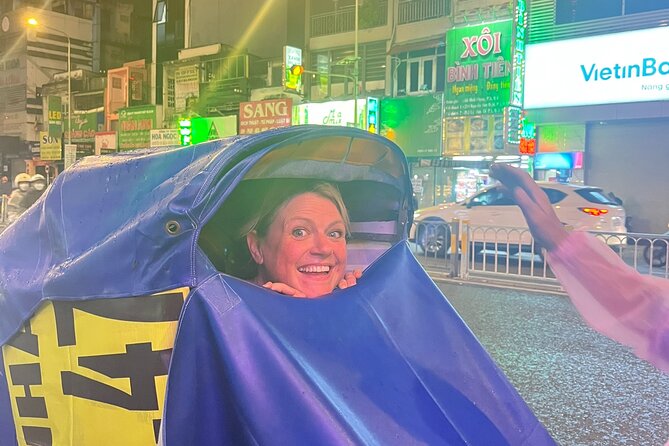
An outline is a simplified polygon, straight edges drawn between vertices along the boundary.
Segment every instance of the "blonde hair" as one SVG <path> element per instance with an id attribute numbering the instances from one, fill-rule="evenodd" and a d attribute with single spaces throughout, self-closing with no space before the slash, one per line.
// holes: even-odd
<path id="1" fill-rule="evenodd" d="M 314 193 L 332 202 L 338 210 L 344 222 L 346 230 L 346 236 L 350 235 L 350 222 L 349 215 L 340 192 L 336 186 L 330 183 L 324 182 L 318 182 L 309 184 L 292 184 L 288 186 L 271 188 L 265 195 L 260 206 L 254 214 L 242 228 L 241 235 L 244 237 L 251 232 L 255 231 L 258 237 L 262 238 L 266 235 L 269 228 L 278 213 L 290 200 L 299 195 L 306 193 Z"/>

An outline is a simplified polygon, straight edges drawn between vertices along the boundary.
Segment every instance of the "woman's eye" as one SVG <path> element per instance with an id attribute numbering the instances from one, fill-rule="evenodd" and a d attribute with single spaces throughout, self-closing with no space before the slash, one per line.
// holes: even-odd
<path id="1" fill-rule="evenodd" d="M 344 235 L 343 231 L 338 230 L 334 230 L 329 233 L 329 236 L 332 238 L 338 239 L 343 237 Z"/>
<path id="2" fill-rule="evenodd" d="M 306 236 L 306 230 L 302 228 L 297 228 L 292 231 L 292 235 L 295 237 L 301 237 L 299 238 Z"/>

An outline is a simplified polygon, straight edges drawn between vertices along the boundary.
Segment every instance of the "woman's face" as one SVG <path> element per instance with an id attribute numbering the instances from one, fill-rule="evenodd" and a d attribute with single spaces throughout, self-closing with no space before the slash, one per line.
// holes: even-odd
<path id="1" fill-rule="evenodd" d="M 342 216 L 333 202 L 315 193 L 303 193 L 292 198 L 278 211 L 264 238 L 259 240 L 253 235 L 254 241 L 250 245 L 252 255 L 259 267 L 259 280 L 263 283 L 267 281 L 280 282 L 301 291 L 308 297 L 316 297 L 330 293 L 344 276 L 346 265 L 346 229 Z"/>

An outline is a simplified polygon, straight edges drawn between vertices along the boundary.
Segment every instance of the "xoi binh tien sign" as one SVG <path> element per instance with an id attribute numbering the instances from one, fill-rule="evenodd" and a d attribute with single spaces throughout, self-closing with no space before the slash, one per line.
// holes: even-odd
<path id="1" fill-rule="evenodd" d="M 445 116 L 464 116 L 502 113 L 505 107 L 509 106 L 512 64 L 511 54 L 513 21 L 508 20 L 463 28 L 455 28 L 447 32 L 445 110 Z"/>

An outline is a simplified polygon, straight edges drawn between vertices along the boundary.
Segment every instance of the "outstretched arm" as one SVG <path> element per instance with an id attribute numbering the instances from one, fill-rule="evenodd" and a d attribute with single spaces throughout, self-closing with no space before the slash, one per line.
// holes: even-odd
<path id="1" fill-rule="evenodd" d="M 568 233 L 557 216 L 546 194 L 534 181 L 528 174 L 521 170 L 505 164 L 494 164 L 490 169 L 491 175 L 502 183 L 509 191 L 521 209 L 534 239 L 549 252 L 553 250 L 567 237 Z"/>
<path id="2" fill-rule="evenodd" d="M 626 264 L 605 244 L 589 234 L 577 231 L 570 233 L 562 226 L 545 194 L 525 172 L 507 165 L 497 164 L 491 167 L 491 175 L 499 180 L 511 193 L 524 214 L 533 237 L 548 251 L 548 261 L 553 271 L 584 319 L 599 332 L 621 343 L 633 348 L 636 355 L 647 360 L 665 372 L 669 372 L 669 281 L 663 279 L 642 275 Z"/>

